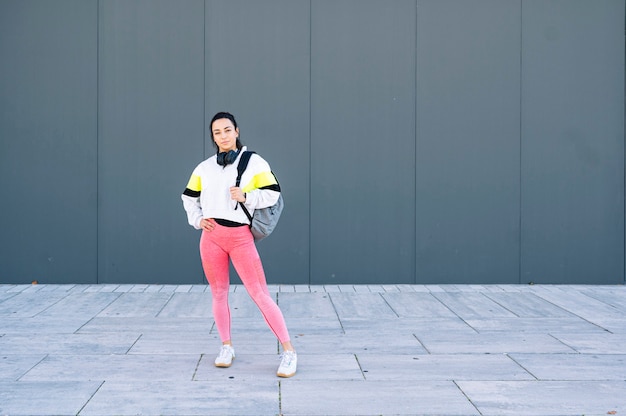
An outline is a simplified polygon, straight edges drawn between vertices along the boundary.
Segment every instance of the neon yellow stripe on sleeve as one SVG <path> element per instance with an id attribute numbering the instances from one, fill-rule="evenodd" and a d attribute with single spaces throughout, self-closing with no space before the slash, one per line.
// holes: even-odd
<path id="1" fill-rule="evenodd" d="M 192 175 L 186 187 L 188 189 L 199 192 L 202 191 L 201 178 L 201 177 L 196 175 Z"/>
<path id="2" fill-rule="evenodd" d="M 278 185 L 275 177 L 271 171 L 266 171 L 268 172 L 263 172 L 256 175 L 251 180 L 242 190 L 245 193 L 257 189 L 273 185 Z"/>

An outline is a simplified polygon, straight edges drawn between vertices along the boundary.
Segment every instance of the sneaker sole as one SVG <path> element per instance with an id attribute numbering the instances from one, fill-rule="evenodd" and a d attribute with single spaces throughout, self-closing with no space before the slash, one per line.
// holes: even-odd
<path id="1" fill-rule="evenodd" d="M 287 374 L 281 373 L 277 373 L 277 375 L 278 377 L 287 378 L 293 377 L 296 373 L 294 372 L 295 373 Z"/>
<path id="2" fill-rule="evenodd" d="M 232 365 L 232 361 L 234 361 L 234 356 L 230 364 L 214 363 L 215 367 L 222 368 L 228 368 Z"/>

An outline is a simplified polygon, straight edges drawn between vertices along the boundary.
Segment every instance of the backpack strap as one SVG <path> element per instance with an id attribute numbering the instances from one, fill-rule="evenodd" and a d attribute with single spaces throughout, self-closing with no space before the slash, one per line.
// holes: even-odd
<path id="1" fill-rule="evenodd" d="M 240 186 L 241 178 L 243 173 L 246 169 L 250 159 L 253 153 L 256 153 L 252 151 L 244 151 L 241 156 L 237 167 L 237 175 L 236 182 L 235 186 L 238 187 Z"/>
<path id="2" fill-rule="evenodd" d="M 246 169 L 250 159 L 253 153 L 256 153 L 252 151 L 244 151 L 241 156 L 237 168 L 237 175 L 235 187 L 240 187 L 241 178 L 243 173 Z M 252 217 L 247 209 L 243 203 L 239 202 L 238 205 L 240 205 L 251 223 L 252 223 Z M 235 209 L 238 207 L 236 205 Z"/>

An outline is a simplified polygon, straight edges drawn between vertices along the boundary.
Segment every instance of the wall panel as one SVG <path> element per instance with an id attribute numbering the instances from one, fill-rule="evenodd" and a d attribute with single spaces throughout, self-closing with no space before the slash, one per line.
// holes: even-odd
<path id="1" fill-rule="evenodd" d="M 204 113 L 204 2 L 200 0 L 182 2 L 140 0 L 100 2 L 99 23 L 99 221 L 99 282 L 199 283 L 204 281 L 199 262 L 197 234 L 187 223 L 180 196 L 194 167 L 203 159 Z"/>
<path id="2" fill-rule="evenodd" d="M 522 280 L 546 283 L 624 283 L 624 1 L 565 0 L 537 1 L 525 0 L 523 4 L 522 155 Z"/>
<path id="3" fill-rule="evenodd" d="M 240 138 L 244 144 L 264 157 L 270 164 L 281 185 L 285 206 L 280 222 L 271 237 L 258 243 L 258 249 L 261 255 L 268 281 L 286 283 L 309 283 L 309 188 L 310 140 L 309 123 L 310 100 L 309 63 L 310 25 L 309 2 L 301 0 L 278 0 L 258 2 L 235 0 L 219 1 L 208 1 L 206 16 L 206 136 L 205 157 L 210 157 L 216 150 L 209 133 L 211 117 L 218 111 L 229 111 L 235 115 L 240 129 Z"/>
<path id="4" fill-rule="evenodd" d="M 0 192 L 1 196 L 0 219 L 0 283 L 29 283 L 35 279 L 43 283 L 96 283 L 96 228 L 97 162 L 96 158 L 97 94 L 97 9 L 95 1 L 57 1 L 8 0 L 0 2 Z"/>
<path id="5" fill-rule="evenodd" d="M 416 1 L 369 1 L 354 0 L 350 1 L 312 1 L 311 103 L 311 283 L 365 283 L 384 282 L 409 283 L 414 282 L 415 218 L 415 43 Z"/>
<path id="6" fill-rule="evenodd" d="M 419 1 L 418 13 L 417 130 L 417 210 L 417 281 L 423 283 L 467 283 L 471 282 L 494 283 L 517 283 L 519 278 L 519 152 L 520 98 L 520 1 L 485 0 L 468 2 L 461 0 Z"/>

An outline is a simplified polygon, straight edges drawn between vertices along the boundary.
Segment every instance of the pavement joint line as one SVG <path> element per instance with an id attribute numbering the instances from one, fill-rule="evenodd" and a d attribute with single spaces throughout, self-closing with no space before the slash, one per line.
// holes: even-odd
<path id="1" fill-rule="evenodd" d="M 86 401 L 82 407 L 81 407 L 77 413 L 77 415 L 80 415 L 81 413 L 85 408 L 91 401 L 95 395 L 99 392 L 102 387 L 106 382 L 107 381 L 102 381 L 101 383 L 91 396 Z"/>
<path id="2" fill-rule="evenodd" d="M 362 376 L 364 380 L 367 380 L 367 378 L 362 366 L 358 358 L 358 356 L 355 352 L 354 357 L 358 365 Z"/>
<path id="3" fill-rule="evenodd" d="M 344 334 L 346 334 L 346 331 L 340 317 L 338 312 L 334 300 L 333 302 L 332 294 L 328 294 L 329 298 L 330 301 L 338 321 L 341 327 L 343 335 Z"/>
<path id="4" fill-rule="evenodd" d="M 565 342 L 562 340 L 558 338 L 553 334 L 551 333 L 546 334 L 551 337 L 557 341 L 558 342 L 571 349 L 573 354 L 581 354 L 581 352 L 577 350 L 573 346 L 569 345 Z"/>
<path id="5" fill-rule="evenodd" d="M 385 303 L 396 316 L 396 317 L 400 318 L 400 316 L 398 313 L 389 302 L 382 293 L 378 293 L 378 295 L 382 298 Z"/>
<path id="6" fill-rule="evenodd" d="M 196 381 L 196 376 L 202 360 L 205 354 L 203 353 L 201 353 L 196 364 L 193 374 L 191 378 L 191 381 Z"/>
<path id="7" fill-rule="evenodd" d="M 418 342 L 421 346 L 427 353 L 428 355 L 432 355 L 432 353 L 419 338 L 414 332 L 412 335 Z"/>
<path id="8" fill-rule="evenodd" d="M 520 315 L 516 313 L 505 305 L 500 302 L 496 299 L 495 299 L 491 296 L 488 295 L 490 294 L 482 293 L 480 294 L 483 296 L 484 296 L 498 305 L 504 309 L 508 311 L 517 317 L 521 317 Z"/>
<path id="9" fill-rule="evenodd" d="M 520 363 L 513 357 L 508 353 L 504 354 L 512 361 L 521 368 L 533 377 L 534 377 L 536 381 L 540 381 L 540 379 L 534 374 Z"/>
<path id="10" fill-rule="evenodd" d="M 483 415 L 483 414 L 473 401 L 471 399 L 459 385 L 456 380 L 452 380 L 452 381 L 454 384 L 467 400 L 471 405 L 475 408 L 479 415 Z"/>

